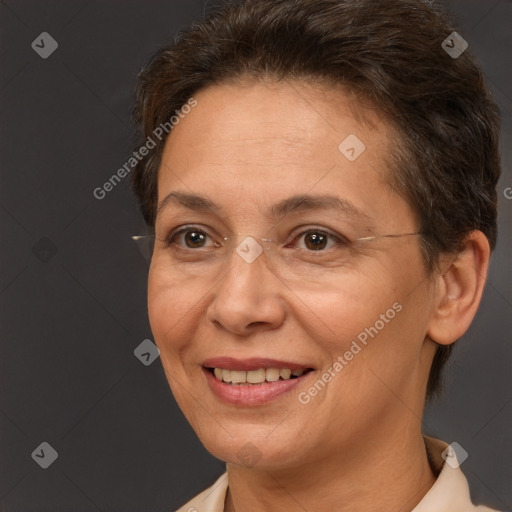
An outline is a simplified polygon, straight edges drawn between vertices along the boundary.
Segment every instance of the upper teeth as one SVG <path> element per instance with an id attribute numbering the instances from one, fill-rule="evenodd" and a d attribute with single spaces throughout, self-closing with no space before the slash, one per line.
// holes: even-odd
<path id="1" fill-rule="evenodd" d="M 257 370 L 243 371 L 214 368 L 214 374 L 217 379 L 225 382 L 234 384 L 245 383 L 256 384 L 266 382 L 274 382 L 279 380 L 279 378 L 286 380 L 290 379 L 292 375 L 298 377 L 303 374 L 304 370 L 295 370 L 271 368 L 266 369 L 262 368 Z"/>

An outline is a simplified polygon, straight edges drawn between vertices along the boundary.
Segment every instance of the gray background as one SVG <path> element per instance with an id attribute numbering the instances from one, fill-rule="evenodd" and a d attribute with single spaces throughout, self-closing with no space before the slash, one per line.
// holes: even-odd
<path id="1" fill-rule="evenodd" d="M 1 311 L 0 400 L 1 442 L 0 467 L 0 509 L 6 512 L 51 511 L 173 511 L 209 484 L 224 470 L 224 464 L 206 453 L 174 402 L 159 360 L 147 367 L 134 357 L 133 350 L 151 334 L 146 315 L 146 264 L 130 236 L 144 230 L 126 179 L 102 200 L 94 199 L 92 190 L 105 182 L 126 161 L 132 149 L 133 135 L 130 114 L 137 72 L 159 45 L 171 40 L 178 29 L 203 12 L 204 0 L 103 1 L 77 0 L 26 1 L 12 0 L 0 2 L 1 50 L 0 90 L 1 156 L 0 215 L 2 241 L 0 284 Z M 471 484 L 473 498 L 503 510 L 512 510 L 511 430 L 512 404 L 510 331 L 512 327 L 511 230 L 512 200 L 505 199 L 504 190 L 511 186 L 512 46 L 512 3 L 507 0 L 450 0 L 447 5 L 452 9 L 460 32 L 481 62 L 489 84 L 503 112 L 503 176 L 499 185 L 500 239 L 493 260 L 483 303 L 469 333 L 460 341 L 448 369 L 449 376 L 444 397 L 427 409 L 424 432 L 449 442 L 458 441 L 470 454 L 462 466 Z M 42 59 L 30 45 L 43 30 L 51 34 L 60 46 L 48 59 Z M 30 455 L 45 440 L 58 452 L 58 459 L 47 469 L 40 468 Z"/>

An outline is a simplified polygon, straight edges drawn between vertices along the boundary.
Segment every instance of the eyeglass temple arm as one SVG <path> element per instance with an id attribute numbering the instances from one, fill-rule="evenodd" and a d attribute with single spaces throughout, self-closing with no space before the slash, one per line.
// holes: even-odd
<path id="1" fill-rule="evenodd" d="M 360 241 L 377 239 L 378 238 L 396 238 L 408 236 L 420 236 L 424 233 L 419 232 L 417 233 L 390 234 L 388 234 L 371 236 L 367 237 L 361 237 L 354 240 Z M 131 236 L 132 240 L 136 241 L 148 238 L 155 238 L 155 235 L 135 235 Z M 223 237 L 222 239 L 226 241 L 232 238 L 236 238 L 236 235 L 231 237 Z M 261 241 L 272 241 L 272 239 L 262 238 Z M 243 235 L 242 233 L 238 233 L 237 236 Z"/>
<path id="2" fill-rule="evenodd" d="M 379 238 L 396 238 L 408 236 L 420 236 L 424 234 L 420 232 L 416 233 L 412 233 L 394 234 L 390 234 L 378 235 L 366 237 L 357 238 L 354 240 L 360 241 L 367 240 L 371 240 Z"/>

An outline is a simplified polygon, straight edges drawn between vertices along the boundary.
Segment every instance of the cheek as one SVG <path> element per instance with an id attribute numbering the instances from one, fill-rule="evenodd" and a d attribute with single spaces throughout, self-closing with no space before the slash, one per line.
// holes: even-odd
<path id="1" fill-rule="evenodd" d="M 336 350 L 344 350 L 344 346 L 348 343 L 367 327 L 373 326 L 376 321 L 391 308 L 388 317 L 393 317 L 396 312 L 392 307 L 400 295 L 400 289 L 390 278 L 389 274 L 382 271 L 375 270 L 362 273 L 358 271 L 337 274 L 333 274 L 329 287 L 296 291 L 295 295 L 299 300 L 295 302 L 301 305 L 302 309 L 301 317 L 304 328 L 310 331 L 311 339 L 323 338 L 330 346 L 329 352 Z M 299 316 L 298 309 L 295 316 Z"/>
<path id="2" fill-rule="evenodd" d="M 160 351 L 160 358 L 170 387 L 176 401 L 187 417 L 188 421 L 193 424 L 197 423 L 189 414 L 193 408 L 190 403 L 190 392 L 186 392 L 190 387 L 190 379 L 192 366 L 187 366 L 184 362 L 195 360 L 194 355 L 189 353 L 190 349 L 189 341 L 193 336 L 199 318 L 193 318 L 194 308 L 200 296 L 191 292 L 187 293 L 187 286 L 173 284 L 160 272 L 155 272 L 151 267 L 148 279 L 148 311 L 150 324 L 154 340 Z"/>
<path id="3" fill-rule="evenodd" d="M 187 343 L 188 338 L 187 333 L 193 325 L 194 306 L 198 304 L 201 294 L 185 284 L 170 280 L 168 275 L 151 267 L 148 278 L 148 312 L 151 329 L 158 347 L 168 352 L 180 351 Z"/>
<path id="4" fill-rule="evenodd" d="M 354 363 L 358 361 L 384 371 L 397 367 L 407 366 L 411 360 L 417 359 L 424 339 L 427 312 L 425 307 L 425 298 L 428 293 L 415 262 L 410 261 L 408 266 L 403 261 L 367 267 L 367 271 L 363 273 L 356 272 L 342 276 L 332 281 L 330 290 L 318 290 L 300 295 L 301 302 L 305 305 L 304 311 L 309 310 L 309 314 L 303 314 L 302 326 L 308 333 L 309 337 L 324 349 L 331 361 L 335 361 L 339 355 L 350 360 L 348 366 L 355 367 L 360 365 Z"/>

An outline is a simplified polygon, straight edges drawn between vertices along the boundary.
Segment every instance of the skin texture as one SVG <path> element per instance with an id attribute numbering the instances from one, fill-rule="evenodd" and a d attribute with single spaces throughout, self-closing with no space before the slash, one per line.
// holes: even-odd
<path id="1" fill-rule="evenodd" d="M 169 250 L 157 242 L 150 269 L 148 288 L 148 305 L 151 326 L 171 389 L 182 411 L 207 450 L 228 463 L 229 487 L 225 510 L 243 512 L 288 510 L 343 511 L 412 510 L 436 480 L 429 466 L 420 430 L 427 379 L 436 343 L 453 343 L 469 326 L 481 297 L 489 259 L 487 238 L 475 230 L 460 257 L 442 257 L 440 274 L 427 278 L 417 236 L 378 240 L 357 246 L 348 262 L 288 280 L 280 279 L 262 256 L 249 265 L 233 251 L 218 272 L 209 272 L 204 264 L 170 264 Z M 388 186 L 386 158 L 395 145 L 392 129 L 374 110 L 363 110 L 341 89 L 295 82 L 244 82 L 212 86 L 195 94 L 197 105 L 173 130 L 166 143 L 158 183 L 159 202 L 172 191 L 202 194 L 223 208 L 219 213 L 196 212 L 170 204 L 157 213 L 156 237 L 162 239 L 179 226 L 193 224 L 217 240 L 237 232 L 289 242 L 299 226 L 315 227 L 352 238 L 383 234 L 416 232 L 419 225 L 410 205 Z M 301 387 L 262 406 L 244 407 L 223 403 L 209 390 L 201 365 L 205 359 L 218 356 L 267 357 L 302 363 L 315 369 Z M 355 218 L 328 210 L 292 214 L 273 220 L 264 214 L 271 205 L 296 194 L 333 194 L 350 202 L 367 216 Z M 306 405 L 298 403 L 297 392 L 306 391 L 350 346 L 359 333 L 374 324 L 396 302 L 403 307 L 330 383 Z M 337 148 L 349 134 L 356 134 L 367 148 L 355 161 L 349 161 Z M 246 464 L 236 455 L 247 442 L 256 446 L 259 459 L 255 465 Z"/>

